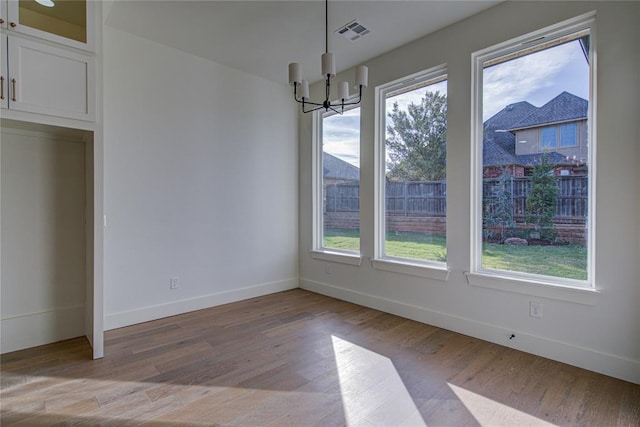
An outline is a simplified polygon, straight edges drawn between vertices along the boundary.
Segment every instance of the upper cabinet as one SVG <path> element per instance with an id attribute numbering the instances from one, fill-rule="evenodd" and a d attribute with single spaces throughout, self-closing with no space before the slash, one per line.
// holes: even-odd
<path id="1" fill-rule="evenodd" d="M 8 108 L 12 110 L 89 121 L 95 121 L 95 61 L 93 57 L 69 50 L 46 45 L 17 37 L 8 36 L 8 76 L 6 91 L 8 98 Z"/>
<path id="2" fill-rule="evenodd" d="M 8 30 L 36 37 L 67 46 L 84 50 L 93 51 L 94 47 L 93 14 L 94 1 L 78 0 L 2 0 L 4 13 L 2 26 Z"/>
<path id="3" fill-rule="evenodd" d="M 96 56 L 94 50 L 94 0 L 0 0 L 2 43 L 0 79 L 0 110 L 4 118 L 26 121 L 52 121 L 51 117 L 95 122 L 96 105 Z"/>

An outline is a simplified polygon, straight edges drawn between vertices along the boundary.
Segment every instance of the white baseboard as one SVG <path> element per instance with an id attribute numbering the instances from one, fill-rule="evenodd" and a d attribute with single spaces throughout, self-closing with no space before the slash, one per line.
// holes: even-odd
<path id="1" fill-rule="evenodd" d="M 0 353 L 6 353 L 60 341 L 85 335 L 85 305 L 78 305 L 66 307 L 8 317 L 0 320 Z"/>
<path id="2" fill-rule="evenodd" d="M 286 280 L 256 285 L 240 289 L 201 296 L 199 297 L 175 301 L 163 304 L 145 307 L 133 310 L 106 314 L 104 329 L 109 330 L 194 311 L 274 293 L 298 288 L 298 280 L 294 278 Z"/>
<path id="3" fill-rule="evenodd" d="M 470 336 L 582 368 L 638 384 L 640 384 L 640 361 L 633 360 L 529 334 L 441 312 L 436 311 L 397 301 L 379 297 L 315 281 L 299 279 L 300 288 L 385 312 Z M 512 339 L 508 338 L 512 335 L 516 336 Z"/>

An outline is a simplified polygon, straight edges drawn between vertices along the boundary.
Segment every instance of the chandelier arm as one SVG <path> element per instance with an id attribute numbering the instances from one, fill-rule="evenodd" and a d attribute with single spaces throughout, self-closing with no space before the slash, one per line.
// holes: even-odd
<path id="1" fill-rule="evenodd" d="M 305 110 L 304 105 L 303 103 L 303 110 L 302 108 L 303 113 L 308 113 L 319 110 L 323 108 L 325 108 L 320 104 L 313 103 L 311 104 L 318 106 L 309 110 Z"/>
<path id="2" fill-rule="evenodd" d="M 318 103 L 306 100 L 300 100 L 296 99 L 296 102 L 300 103 L 304 105 L 310 105 L 323 107 L 324 105 L 325 104 L 319 103 Z"/>
<path id="3" fill-rule="evenodd" d="M 343 106 L 347 106 L 356 105 L 360 104 L 361 100 L 359 99 L 356 101 L 349 102 L 347 103 L 348 102 L 343 103 Z"/>
<path id="4" fill-rule="evenodd" d="M 360 84 L 359 89 L 359 95 L 358 99 L 350 102 L 343 102 L 343 104 L 344 106 L 355 105 L 359 104 L 361 102 L 362 94 L 362 87 Z"/>
<path id="5" fill-rule="evenodd" d="M 294 100 L 297 102 L 301 102 L 298 100 L 297 93 L 297 89 L 298 83 L 296 82 L 293 83 L 294 89 Z"/>

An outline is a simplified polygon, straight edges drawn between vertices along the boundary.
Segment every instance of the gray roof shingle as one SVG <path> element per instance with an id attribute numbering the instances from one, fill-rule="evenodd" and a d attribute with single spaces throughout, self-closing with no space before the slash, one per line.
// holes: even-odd
<path id="1" fill-rule="evenodd" d="M 588 101 L 565 91 L 560 94 L 521 120 L 511 125 L 510 130 L 514 130 L 540 126 L 545 124 L 572 121 L 586 119 L 588 110 Z"/>
<path id="2" fill-rule="evenodd" d="M 515 153 L 515 136 L 506 130 L 510 128 L 514 123 L 520 120 L 523 116 L 527 116 L 538 108 L 525 101 L 508 105 L 486 121 L 484 123 L 483 152 L 484 166 L 504 166 L 514 164 L 518 164 Z"/>
<path id="3" fill-rule="evenodd" d="M 348 181 L 360 181 L 360 173 L 359 168 L 330 154 L 323 152 L 323 174 L 324 178 L 329 178 Z"/>
<path id="4" fill-rule="evenodd" d="M 526 167 L 531 167 L 536 166 L 541 164 L 544 156 L 546 156 L 547 162 L 552 165 L 560 165 L 567 164 L 566 156 L 554 151 L 554 152 L 539 153 L 533 154 L 521 155 L 517 156 L 518 163 Z"/>

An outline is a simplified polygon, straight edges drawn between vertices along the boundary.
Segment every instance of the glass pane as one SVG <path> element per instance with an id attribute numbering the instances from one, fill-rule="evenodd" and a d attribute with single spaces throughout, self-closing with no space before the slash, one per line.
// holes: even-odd
<path id="1" fill-rule="evenodd" d="M 322 134 L 323 204 L 323 247 L 326 248 L 360 252 L 360 218 L 359 214 L 360 166 L 360 107 L 346 111 L 343 115 L 331 114 L 323 116 Z"/>
<path id="2" fill-rule="evenodd" d="M 87 43 L 86 0 L 53 0 L 53 6 L 49 7 L 42 4 L 34 0 L 19 0 L 19 24 L 84 43 Z"/>
<path id="3" fill-rule="evenodd" d="M 542 129 L 542 148 L 555 148 L 556 146 L 556 128 L 554 127 L 547 127 Z"/>
<path id="4" fill-rule="evenodd" d="M 538 45 L 486 64 L 483 70 L 483 181 L 482 204 L 483 235 L 482 268 L 582 280 L 587 280 L 588 192 L 589 181 L 588 135 L 587 128 L 590 87 L 589 78 L 589 35 L 583 32 L 558 42 Z M 577 129 L 584 129 L 584 137 L 577 138 Z M 562 140 L 558 147 L 557 136 Z"/>
<path id="5" fill-rule="evenodd" d="M 447 80 L 442 80 L 390 93 L 386 100 L 386 135 L 385 242 L 385 255 L 423 261 L 446 262 L 446 150 L 447 114 Z"/>
<path id="6" fill-rule="evenodd" d="M 560 138 L 561 136 L 560 143 L 561 147 L 570 147 L 576 145 L 576 127 L 577 127 L 575 123 L 571 123 L 567 124 L 561 125 L 560 130 Z"/>

